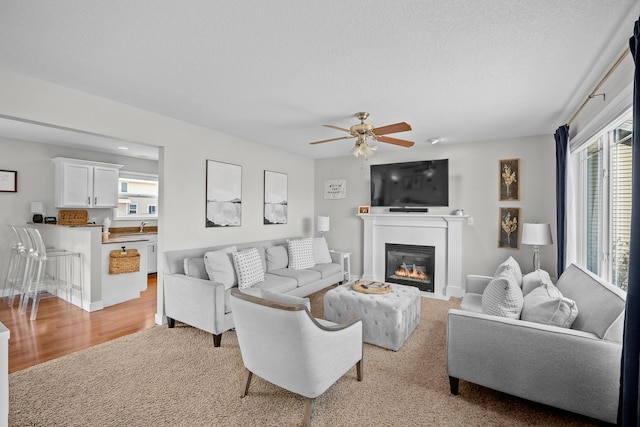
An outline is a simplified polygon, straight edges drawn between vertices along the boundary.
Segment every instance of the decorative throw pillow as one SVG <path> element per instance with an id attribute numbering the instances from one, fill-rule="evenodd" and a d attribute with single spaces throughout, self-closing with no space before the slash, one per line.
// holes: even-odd
<path id="1" fill-rule="evenodd" d="M 267 267 L 266 271 L 268 272 L 288 267 L 289 260 L 286 246 L 281 245 L 276 246 L 266 247 L 266 263 Z"/>
<path id="2" fill-rule="evenodd" d="M 494 274 L 494 278 L 501 276 L 504 274 L 512 274 L 515 279 L 518 286 L 522 288 L 522 275 L 520 267 L 513 257 L 510 256 L 509 258 L 498 266 Z"/>
<path id="3" fill-rule="evenodd" d="M 232 255 L 233 252 L 237 251 L 237 246 L 229 246 L 229 247 L 215 251 L 207 252 L 204 256 L 205 268 L 210 280 L 223 284 L 226 290 L 234 287 L 237 283 L 236 273 L 233 266 Z"/>
<path id="4" fill-rule="evenodd" d="M 523 296 L 527 296 L 531 291 L 542 285 L 553 285 L 553 283 L 548 273 L 549 272 L 540 269 L 529 273 L 523 276 L 522 281 L 522 286 Z"/>
<path id="5" fill-rule="evenodd" d="M 515 279 L 512 275 L 508 274 L 492 279 L 485 289 L 482 296 L 482 313 L 515 319 L 519 319 L 523 305 L 523 297 L 522 292 Z"/>
<path id="6" fill-rule="evenodd" d="M 263 265 L 258 250 L 255 248 L 250 248 L 237 252 L 233 252 L 233 259 L 238 279 L 238 286 L 241 290 L 252 286 L 264 280 L 264 274 Z"/>
<path id="7" fill-rule="evenodd" d="M 205 265 L 204 258 L 185 258 L 183 262 L 183 266 L 186 276 L 203 279 L 209 279 L 206 269 Z"/>
<path id="8" fill-rule="evenodd" d="M 289 266 L 290 269 L 304 269 L 312 267 L 315 265 L 313 247 L 313 238 L 302 238 L 304 239 L 288 240 Z"/>
<path id="9" fill-rule="evenodd" d="M 530 292 L 524 299 L 524 304 L 521 316 L 522 320 L 563 327 L 570 328 L 578 314 L 578 309 L 576 304 L 573 300 L 564 297 L 557 287 L 551 284 L 543 284 Z"/>
<path id="10" fill-rule="evenodd" d="M 314 264 L 327 264 L 332 262 L 331 256 L 329 250 L 328 245 L 324 237 L 318 237 L 313 239 Z"/>

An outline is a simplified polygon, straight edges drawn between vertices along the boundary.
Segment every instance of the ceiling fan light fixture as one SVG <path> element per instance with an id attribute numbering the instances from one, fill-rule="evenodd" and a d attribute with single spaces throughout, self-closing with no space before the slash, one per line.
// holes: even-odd
<path id="1" fill-rule="evenodd" d="M 442 140 L 439 138 L 430 138 L 427 142 L 433 145 L 438 143 Z"/>

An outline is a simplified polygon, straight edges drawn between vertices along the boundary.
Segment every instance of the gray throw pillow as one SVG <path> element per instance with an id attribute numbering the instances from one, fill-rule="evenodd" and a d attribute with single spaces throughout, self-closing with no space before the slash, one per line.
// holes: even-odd
<path id="1" fill-rule="evenodd" d="M 327 264 L 332 262 L 331 256 L 329 250 L 328 245 L 324 237 L 317 237 L 313 239 L 313 246 L 314 260 L 315 264 Z"/>
<path id="2" fill-rule="evenodd" d="M 512 275 L 508 274 L 492 279 L 485 289 L 482 296 L 482 312 L 486 314 L 515 319 L 519 319 L 523 305 L 523 297 L 522 292 L 515 279 Z"/>
<path id="3" fill-rule="evenodd" d="M 557 287 L 551 284 L 543 284 L 530 292 L 524 299 L 524 303 L 521 318 L 523 320 L 550 325 L 558 326 L 566 328 L 570 328 L 578 314 L 578 309 L 576 303 L 572 300 L 564 297 Z"/>
<path id="4" fill-rule="evenodd" d="M 237 279 L 231 254 L 237 251 L 237 247 L 234 245 L 219 250 L 208 252 L 204 255 L 204 261 L 206 270 L 210 280 L 223 284 L 225 289 L 229 289 L 237 285 Z"/>
<path id="5" fill-rule="evenodd" d="M 204 258 L 185 258 L 183 262 L 184 271 L 186 276 L 202 279 L 209 279 L 205 266 Z"/>
<path id="6" fill-rule="evenodd" d="M 533 290 L 537 288 L 542 285 L 554 285 L 549 275 L 546 271 L 540 269 L 529 273 L 523 276 L 522 281 L 522 290 L 525 297 Z"/>
<path id="7" fill-rule="evenodd" d="M 266 264 L 267 268 L 266 271 L 268 272 L 288 267 L 288 254 L 286 246 L 279 245 L 277 246 L 266 247 Z"/>

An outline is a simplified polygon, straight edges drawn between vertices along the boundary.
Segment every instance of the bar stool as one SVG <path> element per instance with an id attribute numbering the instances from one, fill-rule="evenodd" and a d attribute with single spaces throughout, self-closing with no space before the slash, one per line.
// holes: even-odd
<path id="1" fill-rule="evenodd" d="M 29 299 L 33 300 L 30 319 L 35 321 L 40 299 L 52 296 L 58 296 L 58 292 L 62 287 L 66 292 L 66 298 L 68 302 L 73 303 L 73 292 L 77 290 L 80 295 L 80 304 L 82 308 L 83 296 L 83 266 L 81 253 L 57 249 L 47 248 L 38 230 L 34 228 L 27 228 L 28 235 L 34 248 L 28 259 L 24 282 L 28 284 L 26 290 L 21 297 L 20 312 L 26 313 Z M 75 261 L 79 262 L 79 268 L 76 275 Z"/>
<path id="2" fill-rule="evenodd" d="M 16 290 L 23 290 L 23 279 L 29 252 L 29 246 L 25 244 L 16 226 L 9 225 L 5 228 L 8 230 L 10 243 L 10 254 L 6 272 L 3 284 L 3 289 L 2 296 L 8 296 L 8 305 L 12 307 Z M 8 295 L 6 290 L 9 290 Z"/>

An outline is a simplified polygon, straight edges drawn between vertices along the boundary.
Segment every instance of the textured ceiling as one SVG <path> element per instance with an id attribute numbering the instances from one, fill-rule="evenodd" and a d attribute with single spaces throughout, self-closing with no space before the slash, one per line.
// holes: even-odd
<path id="1" fill-rule="evenodd" d="M 626 46 L 640 12 L 638 0 L 451 0 L 381 1 L 343 0 L 207 1 L 130 0 L 4 1 L 0 2 L 0 67 L 318 159 L 349 154 L 353 140 L 310 146 L 307 142 L 343 136 L 339 131 L 321 126 L 331 124 L 346 128 L 357 122 L 354 113 L 367 110 L 375 127 L 406 120 L 414 130 L 392 136 L 425 144 L 434 136 L 451 143 L 552 133 L 567 120 Z M 382 143 L 380 150 L 407 150 Z"/>

